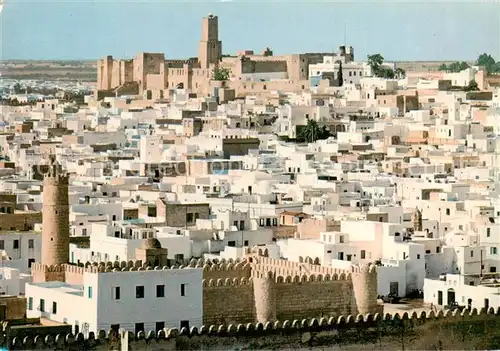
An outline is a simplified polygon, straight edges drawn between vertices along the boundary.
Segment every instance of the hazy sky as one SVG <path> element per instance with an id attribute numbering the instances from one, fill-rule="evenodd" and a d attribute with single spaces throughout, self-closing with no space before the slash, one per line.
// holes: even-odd
<path id="1" fill-rule="evenodd" d="M 492 1 L 443 1 L 438 3 L 429 1 L 410 2 L 406 1 L 288 1 L 284 2 L 239 0 L 172 1 L 164 0 L 31 0 L 5 0 L 5 7 L 0 16 L 0 59 L 95 59 L 109 54 L 118 57 L 132 57 L 138 52 L 164 52 L 168 58 L 185 58 L 197 56 L 197 46 L 201 33 L 201 18 L 211 13 L 219 16 L 219 32 L 224 54 L 234 54 L 237 50 L 250 49 L 260 52 L 268 45 L 276 54 L 303 52 L 331 52 L 344 43 L 344 27 L 347 26 L 347 44 L 353 46 L 358 59 L 365 59 L 367 54 L 380 53 L 388 60 L 472 60 L 484 51 L 490 53 L 500 61 L 500 3 Z"/>

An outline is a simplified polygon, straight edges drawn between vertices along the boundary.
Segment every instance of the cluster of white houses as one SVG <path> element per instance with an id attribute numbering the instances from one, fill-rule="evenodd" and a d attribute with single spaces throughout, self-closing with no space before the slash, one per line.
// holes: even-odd
<path id="1" fill-rule="evenodd" d="M 134 331 L 201 325 L 203 321 L 203 273 L 201 268 L 166 269 L 83 273 L 83 281 L 32 282 L 32 264 L 42 261 L 42 242 L 43 175 L 52 156 L 69 175 L 69 263 L 78 264 L 136 260 L 138 250 L 155 238 L 169 265 L 181 265 L 193 258 L 243 259 L 247 247 L 266 247 L 271 258 L 300 262 L 310 259 L 320 265 L 342 269 L 354 264 L 376 264 L 378 273 L 378 296 L 391 294 L 403 297 L 423 290 L 424 301 L 440 308 L 455 303 L 473 308 L 500 307 L 500 212 L 498 158 L 500 147 L 500 88 L 485 83 L 483 67 L 474 67 L 458 73 L 414 72 L 399 80 L 375 78 L 366 63 L 325 55 L 322 60 L 308 65 L 311 85 L 297 92 L 264 89 L 259 94 L 197 96 L 186 89 L 171 89 L 169 95 L 155 101 L 141 96 L 88 97 L 76 111 L 67 112 L 68 101 L 52 99 L 29 106 L 2 106 L 0 113 L 0 294 L 26 296 L 28 317 L 40 317 L 72 325 L 78 332 L 121 327 Z M 312 120 L 332 134 L 324 140 L 300 140 L 303 129 L 312 128 Z M 344 84 L 323 84 L 327 74 L 338 79 L 340 66 Z M 463 90 L 475 79 L 479 91 Z"/>

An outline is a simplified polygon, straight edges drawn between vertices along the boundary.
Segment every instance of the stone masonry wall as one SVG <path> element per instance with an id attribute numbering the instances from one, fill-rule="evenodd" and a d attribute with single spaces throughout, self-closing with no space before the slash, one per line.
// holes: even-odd
<path id="1" fill-rule="evenodd" d="M 5 305 L 5 319 L 8 320 L 23 319 L 26 314 L 27 301 L 25 297 L 17 296 L 2 296 L 0 299 L 0 305 Z"/>
<path id="2" fill-rule="evenodd" d="M 203 323 L 207 325 L 212 324 L 250 323 L 254 322 L 255 318 L 255 308 L 252 281 L 251 279 L 243 278 L 239 279 L 235 277 L 233 280 L 229 279 L 223 280 L 203 280 Z"/>
<path id="3" fill-rule="evenodd" d="M 276 284 L 276 293 L 279 298 L 277 301 L 277 320 L 296 319 L 300 319 L 314 317 L 338 317 L 342 315 L 356 314 L 357 310 L 355 302 L 353 298 L 353 290 L 351 282 L 347 280 L 319 281 L 307 281 L 303 280 L 300 282 L 284 282 Z"/>

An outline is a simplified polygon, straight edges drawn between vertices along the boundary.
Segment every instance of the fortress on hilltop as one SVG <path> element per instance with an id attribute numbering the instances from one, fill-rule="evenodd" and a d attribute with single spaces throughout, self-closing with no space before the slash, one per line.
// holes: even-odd
<path id="1" fill-rule="evenodd" d="M 139 53 L 134 59 L 114 59 L 111 55 L 97 61 L 97 98 L 121 95 L 139 95 L 148 100 L 154 100 L 168 98 L 170 89 L 183 88 L 199 95 L 208 96 L 218 95 L 221 100 L 229 89 L 237 96 L 275 90 L 297 92 L 305 90 L 309 85 L 309 65 L 323 62 L 324 56 L 334 56 L 346 63 L 354 60 L 354 51 L 352 47 L 341 46 L 338 53 L 309 53 L 274 56 L 272 50 L 267 48 L 259 55 L 250 50 L 238 52 L 236 56 L 222 55 L 222 41 L 219 40 L 218 16 L 210 15 L 202 19 L 202 33 L 198 48 L 198 57 L 184 60 L 166 59 L 164 53 Z M 212 75 L 215 68 L 229 69 L 230 79 L 226 82 L 212 80 Z"/>

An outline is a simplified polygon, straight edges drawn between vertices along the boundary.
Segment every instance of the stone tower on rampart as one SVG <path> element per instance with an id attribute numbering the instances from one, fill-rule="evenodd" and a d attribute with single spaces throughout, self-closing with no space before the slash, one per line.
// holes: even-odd
<path id="1" fill-rule="evenodd" d="M 377 300 L 378 295 L 377 292 L 377 273 L 376 266 L 372 265 L 366 266 L 352 266 L 351 278 L 353 287 L 353 292 L 358 310 L 358 314 L 366 314 L 370 313 L 374 314 L 380 312 Z"/>
<path id="2" fill-rule="evenodd" d="M 256 316 L 256 321 L 264 324 L 269 321 L 277 321 L 276 291 L 275 282 L 276 278 L 273 273 L 270 272 L 266 274 L 255 274 L 253 278 L 253 287 Z"/>
<path id="3" fill-rule="evenodd" d="M 222 43 L 218 37 L 218 17 L 210 14 L 208 17 L 204 17 L 202 21 L 202 37 L 199 43 L 198 54 L 198 58 L 201 68 L 205 69 L 211 67 L 209 65 L 218 64 L 221 59 L 222 55 Z"/>
<path id="4" fill-rule="evenodd" d="M 67 174 L 62 173 L 62 169 L 57 163 L 51 162 L 48 173 L 45 174 L 43 185 L 43 217 L 42 222 L 43 226 L 42 233 L 42 264 L 49 266 L 68 263 L 69 259 L 69 211 L 68 188 L 68 178 Z"/>

